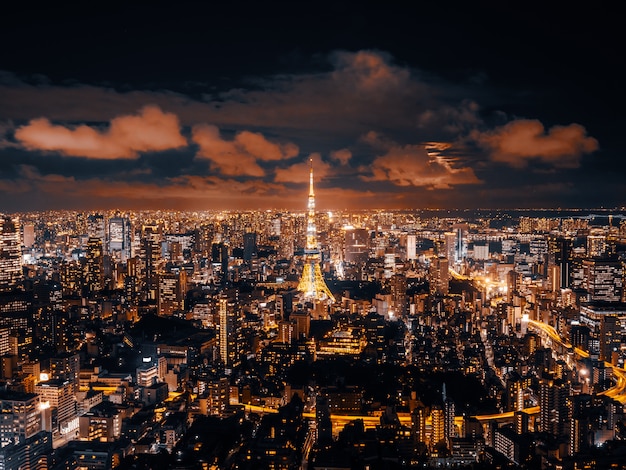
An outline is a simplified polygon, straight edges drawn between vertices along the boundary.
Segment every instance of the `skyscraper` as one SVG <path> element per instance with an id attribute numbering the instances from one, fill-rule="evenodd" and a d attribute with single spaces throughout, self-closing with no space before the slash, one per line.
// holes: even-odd
<path id="1" fill-rule="evenodd" d="M 105 220 L 103 214 L 90 214 L 87 219 L 87 235 L 90 237 L 95 237 L 100 238 L 104 243 L 105 237 Z"/>
<path id="2" fill-rule="evenodd" d="M 241 343 L 239 336 L 240 333 L 238 291 L 232 290 L 227 294 L 223 294 L 219 299 L 219 352 L 220 358 L 225 366 L 227 371 L 238 365 L 241 359 L 241 354 L 239 350 Z"/>
<path id="3" fill-rule="evenodd" d="M 540 383 L 539 395 L 540 413 L 540 430 L 557 436 L 561 435 L 567 428 L 567 410 L 566 401 L 570 391 L 567 385 L 544 379 Z"/>
<path id="4" fill-rule="evenodd" d="M 391 296 L 391 304 L 390 306 L 394 313 L 397 317 L 404 318 L 409 313 L 408 310 L 409 305 L 407 295 L 407 280 L 405 274 L 395 274 L 389 279 L 389 284 Z"/>
<path id="5" fill-rule="evenodd" d="M 431 449 L 435 449 L 436 445 L 443 441 L 445 442 L 445 425 L 444 412 L 443 407 L 437 403 L 433 405 L 431 412 L 431 421 L 432 425 L 431 432 Z"/>
<path id="6" fill-rule="evenodd" d="M 449 290 L 449 268 L 448 259 L 443 257 L 432 258 L 429 270 L 429 276 L 430 290 L 432 294 L 443 295 L 447 295 Z"/>
<path id="7" fill-rule="evenodd" d="M 408 234 L 406 240 L 406 256 L 407 260 L 416 260 L 417 258 L 416 247 L 416 235 L 414 234 Z"/>
<path id="8" fill-rule="evenodd" d="M 334 302 L 335 300 L 324 280 L 321 272 L 320 263 L 320 252 L 317 245 L 317 239 L 315 219 L 315 197 L 314 193 L 312 160 L 311 159 L 310 176 L 310 188 L 308 200 L 308 210 L 306 236 L 306 245 L 304 253 L 304 264 L 301 278 L 298 286 L 298 290 L 303 293 L 303 299 L 314 302 L 327 301 Z"/>
<path id="9" fill-rule="evenodd" d="M 243 238 L 243 261 L 249 263 L 256 254 L 258 249 L 257 244 L 257 233 L 253 232 L 244 233 Z"/>
<path id="10" fill-rule="evenodd" d="M 624 293 L 623 268 L 622 260 L 616 259 L 586 259 L 582 261 L 583 269 L 583 286 L 587 292 L 587 300 L 592 301 L 621 302 Z"/>
<path id="11" fill-rule="evenodd" d="M 141 245 L 140 252 L 141 265 L 143 278 L 143 284 L 142 289 L 144 294 L 148 300 L 157 300 L 158 279 L 157 276 L 161 255 L 160 257 L 160 233 L 159 226 L 155 224 L 147 224 L 142 227 Z"/>
<path id="12" fill-rule="evenodd" d="M 179 273 L 169 273 L 163 272 L 158 274 L 158 314 L 162 316 L 172 316 L 175 312 L 184 310 L 186 289 L 186 272 L 183 268 Z"/>
<path id="13" fill-rule="evenodd" d="M 559 267 L 560 279 L 560 287 L 563 288 L 570 287 L 570 282 L 572 263 L 572 239 L 560 237 L 551 234 L 548 238 L 548 259 L 550 264 Z"/>
<path id="14" fill-rule="evenodd" d="M 87 244 L 86 259 L 86 287 L 89 292 L 97 292 L 102 290 L 104 282 L 103 263 L 103 255 L 102 240 L 97 237 L 90 237 Z"/>
<path id="15" fill-rule="evenodd" d="M 344 243 L 344 258 L 346 262 L 355 264 L 364 263 L 369 259 L 369 249 L 368 245 L 369 239 L 369 234 L 367 229 L 361 228 L 348 228 L 345 230 Z"/>
<path id="16" fill-rule="evenodd" d="M 0 394 L 0 447 L 13 443 L 20 442 L 35 435 L 42 430 L 42 420 L 39 395 L 31 393 L 23 393 L 7 391 L 2 391 Z"/>
<path id="17" fill-rule="evenodd" d="M 108 253 L 114 257 L 118 261 L 126 262 L 131 256 L 131 227 L 129 218 L 115 217 L 110 219 L 108 224 L 109 228 L 108 233 Z"/>
<path id="18" fill-rule="evenodd" d="M 18 221 L 3 215 L 0 218 L 0 291 L 9 291 L 15 289 L 19 284 L 22 278 L 22 269 L 19 225 Z"/>

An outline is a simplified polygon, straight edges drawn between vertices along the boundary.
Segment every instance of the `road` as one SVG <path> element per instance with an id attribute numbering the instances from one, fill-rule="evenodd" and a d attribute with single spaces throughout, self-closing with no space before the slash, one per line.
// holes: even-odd
<path id="1" fill-rule="evenodd" d="M 613 372 L 613 376 L 617 379 L 614 386 L 598 394 L 604 395 L 616 400 L 623 404 L 626 404 L 626 370 L 618 367 L 608 362 L 604 362 L 605 367 L 611 368 Z M 537 329 L 547 334 L 553 342 L 555 342 L 564 348 L 571 351 L 580 357 L 585 358 L 589 357 L 589 353 L 579 348 L 573 348 L 571 344 L 562 339 L 559 333 L 551 325 L 533 320 L 528 320 L 528 326 Z"/>
<path id="2" fill-rule="evenodd" d="M 571 351 L 583 359 L 589 357 L 589 353 L 579 348 L 573 348 L 571 344 L 564 340 L 553 327 L 545 323 L 532 320 L 528 320 L 528 326 L 541 331 L 548 335 L 552 342 L 559 344 L 565 350 Z M 612 368 L 616 382 L 614 386 L 600 393 L 626 405 L 626 370 L 605 362 L 605 366 Z M 362 420 L 365 428 L 373 428 L 380 424 L 380 417 L 368 415 L 353 415 L 331 414 L 331 418 L 334 433 L 340 430 L 347 424 L 355 420 Z M 509 421 L 515 416 L 513 411 L 503 413 L 473 416 L 480 421 L 488 421 L 492 420 Z M 257 413 L 276 413 L 276 409 L 261 406 L 245 405 L 245 410 Z M 398 413 L 400 422 L 405 425 L 410 425 L 412 419 L 408 413 Z M 531 415 L 539 414 L 539 406 L 533 406 L 522 410 Z M 315 412 L 304 412 L 303 417 L 310 419 L 315 419 Z M 463 417 L 457 417 L 455 420 L 459 426 L 463 424 Z M 427 427 L 431 424 L 429 416 L 426 423 Z"/>

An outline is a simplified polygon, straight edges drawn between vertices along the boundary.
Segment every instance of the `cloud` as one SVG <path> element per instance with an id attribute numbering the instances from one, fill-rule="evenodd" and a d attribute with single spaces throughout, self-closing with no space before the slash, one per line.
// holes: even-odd
<path id="1" fill-rule="evenodd" d="M 259 165 L 257 161 L 278 161 L 296 156 L 300 150 L 294 143 L 279 144 L 268 141 L 262 134 L 248 131 L 242 131 L 236 134 L 232 141 L 221 138 L 219 129 L 215 125 L 201 124 L 193 127 L 192 132 L 192 140 L 199 146 L 198 157 L 209 159 L 214 167 L 219 170 L 222 174 L 232 176 L 264 176 L 265 172 Z"/>
<path id="2" fill-rule="evenodd" d="M 55 174 L 41 174 L 35 167 L 28 165 L 21 165 L 18 169 L 18 178 L 0 179 L 0 194 L 21 194 L 19 200 L 13 201 L 18 205 L 30 195 L 38 195 L 37 199 L 32 201 L 29 205 L 40 204 L 44 207 L 58 207 L 68 209 L 92 209 L 100 207 L 141 208 L 162 209 L 166 208 L 183 209 L 204 209 L 212 207 L 223 209 L 278 208 L 287 206 L 288 209 L 299 209 L 306 197 L 301 190 L 293 190 L 278 184 L 265 182 L 260 180 L 239 181 L 231 178 L 187 175 L 157 180 L 151 182 L 140 179 L 129 181 L 110 180 L 105 178 L 93 177 L 83 179 Z"/>
<path id="3" fill-rule="evenodd" d="M 142 90 L 124 91 L 82 84 L 64 85 L 34 85 L 12 80 L 0 82 L 0 119 L 28 120 L 44 115 L 52 121 L 94 122 L 107 121 L 118 115 L 130 113 L 147 103 L 153 103 L 176 114 L 184 126 L 193 126 L 203 122 L 210 123 L 221 129 L 244 130 L 266 133 L 268 128 L 281 141 L 297 142 L 301 148 L 308 146 L 308 152 L 319 151 L 325 155 L 332 150 L 348 145 L 369 129 L 379 129 L 399 140 L 408 135 L 419 140 L 436 139 L 447 140 L 455 137 L 448 134 L 467 127 L 466 121 L 474 122 L 477 115 L 465 101 L 467 89 L 460 91 L 440 81 L 426 80 L 413 69 L 395 64 L 389 54 L 380 51 L 364 50 L 358 52 L 336 51 L 324 57 L 332 69 L 313 73 L 287 74 L 257 77 L 250 88 L 239 87 L 220 93 L 206 93 L 201 100 L 168 90 Z M 443 105 L 446 112 L 439 112 Z"/>
<path id="4" fill-rule="evenodd" d="M 417 116 L 417 128 L 425 130 L 429 132 L 436 128 L 444 131 L 450 135 L 456 135 L 463 134 L 473 129 L 482 124 L 482 120 L 479 115 L 480 107 L 476 102 L 469 100 L 465 100 L 454 106 L 444 103 L 440 103 L 435 107 L 426 109 Z"/>
<path id="5" fill-rule="evenodd" d="M 155 152 L 187 146 L 187 140 L 181 135 L 178 117 L 174 114 L 164 112 L 156 106 L 144 106 L 137 115 L 126 115 L 117 117 L 111 120 L 108 129 L 102 130 L 85 125 L 80 125 L 72 128 L 53 124 L 46 118 L 33 119 L 26 125 L 17 128 L 14 135 L 25 149 L 32 150 L 57 152 L 65 156 L 82 157 L 101 159 L 134 159 L 142 152 Z"/>
<path id="6" fill-rule="evenodd" d="M 329 71 L 294 75 L 277 75 L 257 80 L 251 89 L 237 88 L 218 95 L 205 95 L 206 102 L 211 108 L 209 121 L 223 127 L 233 127 L 240 126 L 250 128 L 257 126 L 270 127 L 277 132 L 310 136 L 319 143 L 323 142 L 328 144 L 323 153 L 339 147 L 337 140 L 345 136 L 355 139 L 363 133 L 363 128 L 376 128 L 382 125 L 387 129 L 415 132 L 416 108 L 428 109 L 437 107 L 442 93 L 433 91 L 433 86 L 413 76 L 410 68 L 393 65 L 391 55 L 376 51 L 361 51 L 357 52 L 335 51 L 326 57 L 333 69 Z"/>
<path id="7" fill-rule="evenodd" d="M 280 168 L 276 169 L 276 172 L 274 180 L 277 182 L 302 183 L 309 183 L 309 178 L 311 165 L 311 161 L 314 172 L 314 184 L 325 178 L 331 169 L 331 165 L 323 161 L 319 153 L 313 153 L 307 160 L 290 166 L 290 167 L 282 169 Z"/>
<path id="8" fill-rule="evenodd" d="M 582 155 L 594 152 L 598 149 L 598 141 L 592 137 L 587 136 L 585 128 L 578 124 L 571 124 L 567 126 L 554 126 L 546 133 L 543 124 L 537 120 L 514 120 L 503 126 L 491 131 L 481 133 L 476 131 L 470 136 L 480 145 L 490 151 L 492 160 L 505 163 L 518 168 L 524 167 L 532 160 L 537 160 L 557 168 L 579 168 Z"/>
<path id="9" fill-rule="evenodd" d="M 339 150 L 331 151 L 330 154 L 331 159 L 335 160 L 339 162 L 343 165 L 346 165 L 351 158 L 352 154 L 350 150 L 344 148 Z"/>
<path id="10" fill-rule="evenodd" d="M 372 92 L 380 92 L 406 85 L 410 77 L 409 70 L 390 65 L 391 58 L 387 53 L 364 50 L 356 52 L 338 51 L 331 55 L 331 59 L 334 63 L 336 69 L 332 74 L 333 80 L 342 84 L 348 83 L 361 91 Z"/>
<path id="11" fill-rule="evenodd" d="M 433 189 L 449 189 L 454 186 L 459 185 L 478 184 L 482 183 L 475 174 L 472 168 L 455 166 L 454 161 L 444 157 L 440 152 L 448 148 L 450 144 L 434 143 L 401 145 L 383 138 L 375 132 L 370 132 L 363 137 L 363 141 L 386 153 L 375 158 L 371 165 L 372 176 L 363 176 L 364 181 L 388 181 L 398 186 L 406 186 L 425 187 Z"/>

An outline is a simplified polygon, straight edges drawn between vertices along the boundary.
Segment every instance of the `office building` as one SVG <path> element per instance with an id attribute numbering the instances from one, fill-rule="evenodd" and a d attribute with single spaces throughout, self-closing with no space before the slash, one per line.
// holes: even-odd
<path id="1" fill-rule="evenodd" d="M 17 219 L 13 219 L 7 216 L 0 215 L 0 291 L 10 291 L 16 289 L 22 280 L 22 268 L 21 243 L 19 229 L 19 223 Z"/>

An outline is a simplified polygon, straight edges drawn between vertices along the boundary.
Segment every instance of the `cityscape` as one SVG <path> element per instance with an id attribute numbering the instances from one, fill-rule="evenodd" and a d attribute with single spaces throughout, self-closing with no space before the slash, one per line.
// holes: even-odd
<path id="1" fill-rule="evenodd" d="M 0 80 L 0 470 L 289 470 L 502 469 L 593 470 L 626 469 L 626 190 L 623 39 L 621 17 L 603 5 L 472 2 L 204 2 L 181 0 L 64 5 L 9 2 L 2 9 Z"/>
<path id="2" fill-rule="evenodd" d="M 2 368 L 1 468 L 181 468 L 233 469 L 442 468 L 621 468 L 626 447 L 626 368 L 624 262 L 626 223 L 624 211 L 576 212 L 566 215 L 490 212 L 423 214 L 418 211 L 316 212 L 314 170 L 312 163 L 306 212 L 52 212 L 3 215 L 0 236 L 0 337 Z"/>

